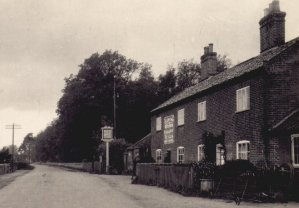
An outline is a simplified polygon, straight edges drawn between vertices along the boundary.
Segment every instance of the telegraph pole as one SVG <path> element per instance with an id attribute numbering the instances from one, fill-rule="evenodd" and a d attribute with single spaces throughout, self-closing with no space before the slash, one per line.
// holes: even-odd
<path id="1" fill-rule="evenodd" d="M 114 122 L 114 137 L 116 140 L 116 85 L 115 80 L 116 76 L 114 74 L 113 85 L 113 106 Z"/>
<path id="2" fill-rule="evenodd" d="M 17 129 L 21 129 L 21 125 L 19 125 L 14 123 L 11 125 L 6 125 L 5 128 L 8 129 L 12 129 L 12 160 L 11 162 L 12 170 L 13 172 L 14 164 L 14 131 Z"/>

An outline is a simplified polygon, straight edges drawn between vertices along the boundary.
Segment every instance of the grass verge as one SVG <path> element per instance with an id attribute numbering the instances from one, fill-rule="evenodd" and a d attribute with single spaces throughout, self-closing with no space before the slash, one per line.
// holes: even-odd
<path id="1" fill-rule="evenodd" d="M 31 171 L 32 170 L 18 170 L 13 173 L 6 174 L 2 175 L 0 175 L 0 189 L 1 189 L 6 186 L 8 185 L 16 179 L 17 177 L 22 176 Z"/>

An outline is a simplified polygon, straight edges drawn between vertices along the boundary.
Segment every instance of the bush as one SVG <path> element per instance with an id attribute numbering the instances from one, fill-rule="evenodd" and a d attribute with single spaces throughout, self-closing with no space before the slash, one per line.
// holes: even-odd
<path id="1" fill-rule="evenodd" d="M 22 169 L 27 170 L 31 170 L 35 168 L 28 163 L 24 162 L 18 162 L 16 163 L 17 167 L 18 170 Z"/>
<path id="2" fill-rule="evenodd" d="M 196 174 L 196 177 L 200 179 L 213 179 L 215 177 L 215 173 L 216 169 L 215 163 L 204 161 L 202 162 L 194 163 L 193 162 L 192 167 Z"/>
<path id="3" fill-rule="evenodd" d="M 220 166 L 216 174 L 218 178 L 221 177 L 230 177 L 247 176 L 251 175 L 251 176 L 255 175 L 257 170 L 255 166 L 247 160 L 231 160 L 233 161 L 228 161 L 222 166 Z"/>

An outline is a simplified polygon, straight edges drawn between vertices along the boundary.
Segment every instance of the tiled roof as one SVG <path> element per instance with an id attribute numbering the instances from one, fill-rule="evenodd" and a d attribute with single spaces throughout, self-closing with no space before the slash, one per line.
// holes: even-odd
<path id="1" fill-rule="evenodd" d="M 147 135 L 140 140 L 138 141 L 134 144 L 128 147 L 127 150 L 139 148 L 143 147 L 150 144 L 151 138 L 151 134 L 149 134 Z"/>
<path id="2" fill-rule="evenodd" d="M 189 97 L 204 91 L 210 88 L 231 80 L 258 69 L 262 67 L 265 62 L 270 60 L 277 56 L 290 47 L 299 41 L 299 37 L 292 40 L 280 46 L 275 47 L 263 52 L 259 55 L 241 63 L 216 75 L 212 76 L 207 79 L 202 81 L 195 85 L 190 87 L 179 93 L 175 95 L 150 112 L 154 112 L 183 100 Z"/>

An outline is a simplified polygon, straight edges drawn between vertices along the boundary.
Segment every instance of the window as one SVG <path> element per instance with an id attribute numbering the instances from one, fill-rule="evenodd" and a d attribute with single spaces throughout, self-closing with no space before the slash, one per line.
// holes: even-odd
<path id="1" fill-rule="evenodd" d="M 198 121 L 202 121 L 206 120 L 206 101 L 205 101 L 198 103 Z"/>
<path id="2" fill-rule="evenodd" d="M 224 149 L 223 145 L 219 144 L 217 144 L 216 147 L 216 164 L 217 166 L 224 165 L 225 163 L 225 158 Z"/>
<path id="3" fill-rule="evenodd" d="M 244 141 L 240 141 L 236 143 L 236 155 L 237 159 L 246 160 L 250 159 L 249 158 L 249 148 L 250 142 L 245 140 Z"/>
<path id="4" fill-rule="evenodd" d="M 299 134 L 296 134 L 291 136 L 292 144 L 292 156 L 293 166 L 298 167 L 299 167 Z"/>
<path id="5" fill-rule="evenodd" d="M 250 87 L 248 86 L 243 88 L 242 88 L 236 91 L 236 111 L 239 112 L 247 110 L 251 109 L 250 108 Z"/>
<path id="6" fill-rule="evenodd" d="M 183 163 L 184 161 L 184 147 L 178 147 L 177 150 L 177 162 L 179 163 Z"/>
<path id="7" fill-rule="evenodd" d="M 162 161 L 162 150 L 161 149 L 157 149 L 156 152 L 156 161 L 157 163 L 161 163 Z"/>
<path id="8" fill-rule="evenodd" d="M 185 112 L 184 108 L 180 110 L 178 110 L 178 126 L 181 126 L 185 124 Z"/>
<path id="9" fill-rule="evenodd" d="M 204 145 L 200 144 L 202 145 L 198 145 L 198 161 L 202 161 L 205 157 L 204 150 Z"/>
<path id="10" fill-rule="evenodd" d="M 162 127 L 162 121 L 161 117 L 157 117 L 156 120 L 156 131 L 161 131 Z"/>
<path id="11" fill-rule="evenodd" d="M 177 113 L 177 125 L 179 126 L 184 125 L 184 109 L 180 109 Z"/>

